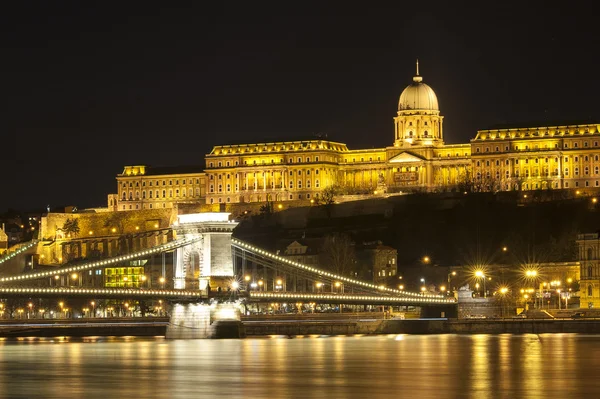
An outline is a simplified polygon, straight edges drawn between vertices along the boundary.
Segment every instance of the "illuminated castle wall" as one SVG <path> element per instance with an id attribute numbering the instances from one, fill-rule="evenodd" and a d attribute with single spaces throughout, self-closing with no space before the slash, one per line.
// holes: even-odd
<path id="1" fill-rule="evenodd" d="M 111 210 L 125 210 L 169 208 L 178 203 L 202 203 L 207 204 L 252 203 L 268 201 L 309 201 L 318 197 L 325 188 L 336 185 L 348 192 L 357 191 L 373 193 L 377 190 L 392 192 L 420 190 L 425 191 L 449 190 L 498 191 L 600 187 L 600 124 L 520 127 L 478 131 L 469 144 L 444 144 L 443 119 L 435 92 L 424 82 L 417 65 L 417 74 L 401 94 L 394 122 L 394 142 L 390 147 L 364 150 L 352 150 L 342 143 L 320 139 L 215 146 L 205 158 L 205 165 L 197 168 L 152 168 L 145 166 L 128 166 L 117 176 L 118 193 L 109 195 L 108 203 Z"/>

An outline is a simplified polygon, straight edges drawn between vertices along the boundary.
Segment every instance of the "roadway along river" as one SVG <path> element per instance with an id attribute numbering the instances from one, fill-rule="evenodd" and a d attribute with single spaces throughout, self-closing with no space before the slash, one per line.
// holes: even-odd
<path id="1" fill-rule="evenodd" d="M 161 337 L 153 338 L 22 339 L 0 341 L 0 398 L 219 398 L 462 398 L 599 398 L 600 390 L 596 375 L 600 361 L 600 335 L 562 334 L 520 335 L 447 335 L 418 335 L 248 338 L 241 340 L 184 340 L 168 341 Z"/>

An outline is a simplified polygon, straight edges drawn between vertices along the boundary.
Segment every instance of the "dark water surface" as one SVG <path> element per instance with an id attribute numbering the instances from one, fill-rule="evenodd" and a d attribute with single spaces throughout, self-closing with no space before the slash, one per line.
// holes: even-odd
<path id="1" fill-rule="evenodd" d="M 600 398 L 600 335 L 560 334 L 535 335 L 405 335 L 284 338 L 250 338 L 242 340 L 190 340 L 168 341 L 161 337 L 155 339 L 121 338 L 59 339 L 24 339 L 16 341 L 0 341 L 0 398 L 325 398 Z"/>

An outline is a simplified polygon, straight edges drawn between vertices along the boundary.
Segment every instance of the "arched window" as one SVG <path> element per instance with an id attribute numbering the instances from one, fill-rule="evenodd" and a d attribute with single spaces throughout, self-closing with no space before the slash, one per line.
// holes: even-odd
<path id="1" fill-rule="evenodd" d="M 588 285 L 588 297 L 592 297 L 593 295 L 593 287 L 590 283 L 590 285 Z"/>
<path id="2" fill-rule="evenodd" d="M 592 259 L 593 251 L 593 249 L 592 248 L 588 248 L 587 251 L 587 259 L 590 260 Z"/>
<path id="3" fill-rule="evenodd" d="M 588 277 L 591 277 L 592 275 L 592 266 L 588 266 Z"/>

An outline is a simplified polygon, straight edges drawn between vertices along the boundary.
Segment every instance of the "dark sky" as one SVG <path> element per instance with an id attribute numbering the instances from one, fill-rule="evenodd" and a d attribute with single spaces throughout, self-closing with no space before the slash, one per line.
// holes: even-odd
<path id="1" fill-rule="evenodd" d="M 159 166 L 200 164 L 213 145 L 236 141 L 255 142 L 265 139 L 283 139 L 322 133 L 353 148 L 383 147 L 393 143 L 393 123 L 399 95 L 414 75 L 415 59 L 419 57 L 421 73 L 438 96 L 448 143 L 467 142 L 477 131 L 500 123 L 521 124 L 536 121 L 600 120 L 597 97 L 600 90 L 599 22 L 593 1 L 557 2 L 562 8 L 536 1 L 502 2 L 388 2 L 323 2 L 282 1 L 278 2 L 182 2 L 180 7 L 168 6 L 174 2 L 19 2 L 0 10 L 2 95 L 0 213 L 10 207 L 25 210 L 72 204 L 80 208 L 106 205 L 106 194 L 116 191 L 115 177 L 127 163 Z"/>

